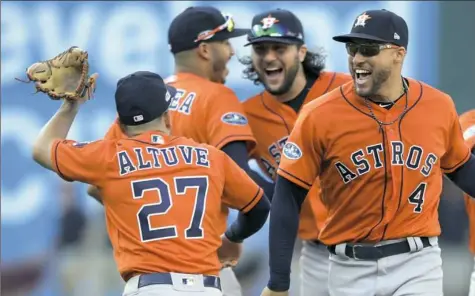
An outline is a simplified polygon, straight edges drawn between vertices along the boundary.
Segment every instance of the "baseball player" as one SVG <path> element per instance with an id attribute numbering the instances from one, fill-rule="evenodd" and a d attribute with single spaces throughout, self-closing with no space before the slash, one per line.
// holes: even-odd
<path id="1" fill-rule="evenodd" d="M 345 43 L 348 54 L 349 68 L 354 80 L 304 106 L 287 142 L 284 147 L 271 208 L 270 227 L 270 280 L 262 295 L 288 295 L 290 267 L 294 241 L 298 231 L 298 213 L 305 198 L 318 198 L 307 194 L 316 177 L 320 177 L 322 192 L 328 212 L 326 223 L 320 233 L 319 240 L 329 247 L 330 257 L 328 288 L 331 296 L 360 296 L 443 295 L 442 266 L 438 237 L 440 232 L 437 210 L 442 189 L 443 172 L 465 192 L 473 196 L 475 192 L 475 157 L 465 143 L 454 104 L 450 96 L 422 82 L 401 76 L 401 71 L 408 46 L 408 27 L 403 18 L 387 10 L 371 10 L 360 14 L 352 25 L 351 34 L 333 37 L 336 41 Z"/>
<path id="2" fill-rule="evenodd" d="M 472 154 L 475 154 L 475 109 L 463 113 L 460 117 L 460 122 L 462 129 L 464 138 L 467 144 L 472 151 Z M 471 197 L 465 194 L 466 207 L 469 219 L 469 248 L 471 253 L 475 256 L 475 200 Z M 474 267 L 474 271 L 472 272 L 470 288 L 469 296 L 475 296 L 475 264 Z"/>
<path id="3" fill-rule="evenodd" d="M 293 127 L 302 106 L 352 79 L 346 74 L 324 71 L 324 58 L 319 53 L 309 52 L 305 44 L 303 27 L 300 20 L 291 12 L 287 10 L 278 9 L 263 12 L 254 16 L 248 45 L 252 45 L 251 56 L 240 60 L 247 67 L 244 71 L 244 76 L 256 84 L 263 84 L 266 90 L 250 98 L 244 102 L 245 111 L 254 135 L 258 141 L 252 156 L 269 177 L 275 180 L 277 167 L 280 161 L 282 150 Z M 300 292 L 302 296 L 318 295 L 322 296 L 329 295 L 326 283 L 328 278 L 328 262 L 329 254 L 327 249 L 318 239 L 319 229 L 323 227 L 326 216 L 325 208 L 320 198 L 307 198 L 302 208 L 299 226 L 299 238 L 303 240 L 302 255 L 300 259 L 301 277 L 301 285 Z M 310 196 L 319 196 L 320 189 L 316 181 L 309 192 Z"/>
<path id="4" fill-rule="evenodd" d="M 235 24 L 231 16 L 223 14 L 215 8 L 207 6 L 189 7 L 176 17 L 171 23 L 168 34 L 169 44 L 175 60 L 175 74 L 165 81 L 177 89 L 177 93 L 171 100 L 169 111 L 171 122 L 171 134 L 191 138 L 197 142 L 211 145 L 225 152 L 263 188 L 267 196 L 272 195 L 274 185 L 266 181 L 250 169 L 248 164 L 249 152 L 255 145 L 255 139 L 250 128 L 241 103 L 233 91 L 224 85 L 226 76 L 228 72 L 226 65 L 234 54 L 229 39 L 245 35 L 249 30 L 235 28 Z M 241 287 L 231 268 L 227 267 L 222 270 L 221 275 L 224 296 L 241 296 Z M 120 126 L 116 121 L 108 131 L 105 138 L 120 138 L 122 133 Z M 229 210 L 224 206 L 219 225 L 224 233 Z M 93 188 L 89 188 L 89 193 L 95 196 Z"/>
<path id="5" fill-rule="evenodd" d="M 197 143 L 189 138 L 170 136 L 170 122 L 167 110 L 176 89 L 166 85 L 159 75 L 149 72 L 137 72 L 123 78 L 118 82 L 115 98 L 119 121 L 127 137 L 114 140 L 101 140 L 90 143 L 80 143 L 65 139 L 79 109 L 79 101 L 65 100 L 59 110 L 44 127 L 34 145 L 33 156 L 36 162 L 53 171 L 66 180 L 88 183 L 99 189 L 106 215 L 107 227 L 119 271 L 126 283 L 123 295 L 177 295 L 221 295 L 219 273 L 221 266 L 217 252 L 231 260 L 239 249 L 239 243 L 259 230 L 266 221 L 270 205 L 263 192 L 226 154 L 211 146 Z M 239 217 L 224 234 L 216 223 L 220 218 L 222 204 L 240 210 Z"/>

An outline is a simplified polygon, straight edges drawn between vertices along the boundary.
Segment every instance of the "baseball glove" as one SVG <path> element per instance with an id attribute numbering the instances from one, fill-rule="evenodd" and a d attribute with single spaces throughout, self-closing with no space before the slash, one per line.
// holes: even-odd
<path id="1" fill-rule="evenodd" d="M 51 99 L 56 100 L 64 99 L 69 100 L 87 100 L 92 98 L 95 90 L 96 82 L 98 75 L 97 73 L 89 75 L 88 52 L 74 46 L 54 57 L 54 58 L 44 61 L 35 63 L 26 69 L 26 73 L 28 80 L 24 81 L 17 78 L 17 80 L 28 83 L 34 80 L 36 88 L 36 92 L 42 92 L 47 94 Z"/>

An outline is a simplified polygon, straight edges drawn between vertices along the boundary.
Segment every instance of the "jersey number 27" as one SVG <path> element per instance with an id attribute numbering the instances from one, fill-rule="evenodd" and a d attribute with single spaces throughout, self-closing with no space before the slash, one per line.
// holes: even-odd
<path id="1" fill-rule="evenodd" d="M 196 239 L 203 238 L 202 220 L 204 215 L 208 186 L 208 176 L 197 176 L 193 177 L 178 177 L 174 178 L 175 192 L 171 193 L 169 184 L 162 179 L 158 178 L 134 181 L 132 183 L 133 199 L 141 199 L 146 191 L 157 191 L 161 200 L 158 203 L 148 204 L 142 206 L 137 214 L 139 229 L 142 241 L 146 242 L 174 238 L 178 237 L 176 226 L 172 225 L 155 228 L 152 228 L 150 224 L 150 216 L 167 214 L 173 205 L 173 201 L 172 196 L 183 196 L 189 188 L 197 188 L 196 192 L 194 208 L 190 223 L 184 234 L 186 239 Z"/>

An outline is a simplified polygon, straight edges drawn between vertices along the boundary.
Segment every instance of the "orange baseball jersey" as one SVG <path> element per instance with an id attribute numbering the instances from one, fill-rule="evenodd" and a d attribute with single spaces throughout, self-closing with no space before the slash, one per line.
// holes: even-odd
<path id="1" fill-rule="evenodd" d="M 463 113 L 460 117 L 460 122 L 465 140 L 467 144 L 470 149 L 475 149 L 475 109 Z M 475 255 L 475 199 L 465 194 L 466 207 L 469 219 L 469 247 L 471 252 Z"/>
<path id="2" fill-rule="evenodd" d="M 247 142 L 248 149 L 251 150 L 255 147 L 256 142 L 244 112 L 244 109 L 237 97 L 231 89 L 222 84 L 215 83 L 196 75 L 189 73 L 179 73 L 165 79 L 165 82 L 173 86 L 177 89 L 177 94 L 172 100 L 169 107 L 169 111 L 171 122 L 171 134 L 190 138 L 197 142 L 211 145 L 220 149 L 230 142 L 237 141 L 243 141 Z M 106 133 L 106 138 L 119 138 L 123 135 L 117 120 Z M 223 214 L 219 224 L 222 225 L 222 232 L 224 233 L 226 226 L 226 222 L 229 211 L 227 207 L 222 207 Z"/>
<path id="3" fill-rule="evenodd" d="M 200 143 L 205 143 L 211 145 L 220 149 L 230 142 L 237 141 L 247 141 L 249 149 L 253 149 L 256 142 L 241 104 L 234 92 L 229 88 L 222 84 L 212 82 L 206 79 L 190 73 L 179 73 L 166 79 L 166 83 L 173 86 L 177 89 L 177 94 L 172 100 L 169 107 L 171 118 L 172 134 L 190 138 Z"/>
<path id="4" fill-rule="evenodd" d="M 263 192 L 241 168 L 223 152 L 209 145 L 199 144 L 187 138 L 170 136 L 157 132 L 149 132 L 132 138 L 124 138 L 117 140 L 102 140 L 86 144 L 65 140 L 59 140 L 54 143 L 51 156 L 54 170 L 66 180 L 75 180 L 93 185 L 99 188 L 105 209 L 107 228 L 114 251 L 114 256 L 120 273 L 125 280 L 136 273 L 175 272 L 196 274 L 217 275 L 221 268 L 217 255 L 217 250 L 220 245 L 222 231 L 216 221 L 220 219 L 222 205 L 247 212 L 261 199 Z"/>
<path id="5" fill-rule="evenodd" d="M 319 239 L 326 245 L 333 245 L 345 242 L 374 242 L 398 238 L 418 236 L 440 236 L 440 227 L 438 219 L 438 208 L 442 185 L 442 174 L 454 171 L 469 159 L 470 151 L 464 141 L 455 106 L 450 96 L 419 81 L 408 79 L 409 91 L 388 110 L 370 102 L 356 95 L 352 81 L 311 102 L 304 107 L 284 148 L 278 174 L 309 190 L 316 177 L 320 177 L 323 198 L 328 211 L 328 217 L 325 225 L 321 230 Z M 388 124 L 381 126 L 378 120 Z"/>
<path id="6" fill-rule="evenodd" d="M 282 148 L 285 144 L 290 133 L 293 128 L 298 115 L 292 107 L 280 102 L 268 92 L 265 91 L 255 96 L 250 98 L 243 103 L 252 131 L 258 142 L 255 150 L 253 151 L 252 156 L 256 160 L 263 171 L 267 172 L 268 176 L 275 180 L 277 168 L 279 164 L 281 156 Z M 320 198 L 308 198 L 302 208 L 299 226 L 299 238 L 306 240 L 317 240 L 319 232 L 318 230 L 322 227 L 326 217 L 326 212 Z M 351 76 L 342 73 L 326 72 L 322 72 L 320 76 L 309 91 L 305 99 L 304 105 L 339 86 L 351 80 Z M 318 196 L 321 192 L 317 181 L 310 191 L 311 196 Z"/>

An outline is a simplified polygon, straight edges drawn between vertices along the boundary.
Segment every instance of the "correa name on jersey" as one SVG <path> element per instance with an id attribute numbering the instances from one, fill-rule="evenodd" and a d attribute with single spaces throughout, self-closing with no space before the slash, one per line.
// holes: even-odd
<path id="1" fill-rule="evenodd" d="M 367 173 L 372 169 L 379 169 L 383 167 L 384 157 L 384 153 L 383 144 L 379 143 L 374 145 L 368 146 L 363 149 L 360 149 L 353 152 L 350 157 L 350 161 L 338 161 L 334 164 L 344 183 L 346 184 Z M 419 170 L 423 176 L 428 177 L 432 170 L 435 163 L 437 162 L 438 158 L 434 153 L 429 153 L 425 154 L 422 147 L 415 145 L 409 147 L 407 155 L 404 152 L 404 143 L 399 141 L 392 141 L 390 146 L 391 150 L 391 157 L 389 160 L 390 165 L 395 166 L 405 166 L 409 169 L 414 170 Z M 372 167 L 368 159 L 372 159 L 374 164 Z M 351 162 L 351 166 L 347 165 Z"/>
<path id="2" fill-rule="evenodd" d="M 138 147 L 134 148 L 135 159 L 130 156 L 128 152 L 124 150 L 117 153 L 117 156 L 119 164 L 119 176 L 127 175 L 136 171 L 152 169 L 159 169 L 164 166 L 169 167 L 180 165 L 193 165 L 207 168 L 211 168 L 208 157 L 209 153 L 208 149 L 200 147 L 195 147 L 182 145 L 163 148 L 158 148 L 153 146 L 145 147 Z"/>

